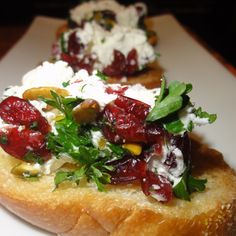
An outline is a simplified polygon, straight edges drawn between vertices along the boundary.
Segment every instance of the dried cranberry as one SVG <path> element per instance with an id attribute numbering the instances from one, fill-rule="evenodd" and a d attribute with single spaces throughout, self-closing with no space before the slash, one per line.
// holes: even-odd
<path id="1" fill-rule="evenodd" d="M 121 95 L 117 97 L 117 98 L 114 102 L 117 106 L 123 109 L 127 113 L 131 113 L 135 115 L 135 116 L 143 121 L 144 121 L 147 116 L 150 109 L 150 107 L 149 105 L 135 99 L 134 99 L 124 96 Z"/>
<path id="2" fill-rule="evenodd" d="M 60 57 L 61 59 L 62 60 L 66 62 L 74 69 L 76 68 L 78 61 L 77 57 L 75 56 L 71 56 L 65 53 L 61 53 Z"/>
<path id="3" fill-rule="evenodd" d="M 130 113 L 126 113 L 124 110 L 117 106 L 113 103 L 110 103 L 104 108 L 103 117 L 106 122 L 103 125 L 103 132 L 105 137 L 111 142 L 118 143 L 127 141 L 134 142 L 144 142 L 145 140 L 145 130 L 143 125 L 140 121 L 135 115 Z"/>
<path id="4" fill-rule="evenodd" d="M 123 160 L 116 162 L 118 163 L 113 163 L 115 168 L 115 171 L 111 172 L 111 178 L 112 184 L 127 183 L 133 182 L 133 181 L 142 179 L 146 174 L 146 170 L 147 166 L 145 161 L 137 158 L 135 159 L 131 157 L 133 156 L 127 156 L 122 159 Z"/>
<path id="5" fill-rule="evenodd" d="M 82 59 L 77 61 L 76 68 L 75 68 L 76 70 L 83 69 L 87 70 L 89 74 L 91 74 L 93 70 L 93 66 L 95 61 L 92 57 L 91 55 L 85 55 Z"/>
<path id="6" fill-rule="evenodd" d="M 50 130 L 50 126 L 48 122 L 47 121 L 36 108 L 27 101 L 17 97 L 11 96 L 3 100 L 0 104 L 0 117 L 6 122 L 15 125 L 24 125 L 28 128 L 31 129 L 31 128 L 39 131 L 43 134 L 47 134 Z"/>
<path id="7" fill-rule="evenodd" d="M 162 142 L 163 136 L 163 129 L 160 125 L 156 124 L 151 125 L 146 123 L 145 119 L 148 113 L 150 106 L 140 101 L 120 95 L 114 101 L 105 106 L 103 114 L 103 120 L 107 121 L 103 125 L 103 131 L 106 138 L 111 142 L 127 142 L 150 143 L 155 143 Z"/>
<path id="8" fill-rule="evenodd" d="M 170 154 L 168 154 L 166 159 L 164 163 L 166 165 L 171 168 L 176 168 L 177 164 L 176 161 L 176 157 L 172 151 Z"/>
<path id="9" fill-rule="evenodd" d="M 164 135 L 164 131 L 162 125 L 157 123 L 154 123 L 150 124 L 146 124 L 145 129 L 146 127 L 146 138 L 148 143 L 158 143 L 162 142 Z"/>
<path id="10" fill-rule="evenodd" d="M 60 57 L 62 58 L 60 59 L 66 62 L 72 67 L 74 71 L 76 71 L 80 69 L 84 69 L 86 70 L 91 74 L 93 70 L 93 66 L 95 61 L 92 57 L 93 56 L 85 55 L 82 59 L 78 59 L 74 54 L 73 56 L 65 53 L 61 53 Z"/>
<path id="11" fill-rule="evenodd" d="M 115 132 L 127 142 L 135 142 L 142 143 L 146 142 L 146 137 L 145 128 L 143 122 L 139 121 L 141 120 L 133 114 L 129 113 L 125 113 L 123 114 L 118 116 L 114 128 L 115 128 Z"/>
<path id="12" fill-rule="evenodd" d="M 4 132 L 0 130 L 0 140 L 1 140 L 0 144 L 3 149 L 9 154 L 19 159 L 24 159 L 27 153 L 31 152 L 41 157 L 45 160 L 49 159 L 50 157 L 50 153 L 48 149 L 47 151 L 45 136 L 41 133 L 38 131 L 31 130 L 26 128 L 27 129 L 20 130 L 19 127 L 10 127 L 12 128 L 7 128 Z"/>
<path id="13" fill-rule="evenodd" d="M 146 196 L 152 195 L 152 196 L 157 198 L 158 200 L 163 202 L 167 202 L 171 200 L 173 196 L 171 183 L 163 176 L 155 174 L 147 169 L 147 163 L 143 160 L 138 158 L 134 158 L 131 156 L 127 156 L 120 160 L 112 163 L 115 168 L 115 170 L 109 174 L 111 174 L 111 184 L 131 183 L 135 181 L 140 181 L 142 190 Z"/>
<path id="14" fill-rule="evenodd" d="M 164 176 L 158 175 L 150 171 L 148 171 L 147 170 L 146 175 L 141 181 L 141 186 L 143 191 L 146 196 L 153 195 L 153 197 L 156 197 L 159 201 L 163 202 L 167 202 L 171 200 L 173 196 L 172 186 L 171 184 Z"/>
<path id="15" fill-rule="evenodd" d="M 127 86 L 123 87 L 118 87 L 120 88 L 115 89 L 109 86 L 108 86 L 105 91 L 106 93 L 111 94 L 123 95 L 124 93 L 128 88 Z"/>
<path id="16" fill-rule="evenodd" d="M 133 74 L 137 71 L 138 71 L 139 67 L 138 66 L 138 57 L 136 49 L 132 49 L 128 54 L 126 60 L 126 72 L 128 75 L 132 75 Z"/>
<path id="17" fill-rule="evenodd" d="M 120 77 L 124 75 L 126 71 L 126 61 L 125 57 L 123 53 L 117 50 L 114 50 L 113 55 L 114 55 L 114 59 L 113 59 L 112 63 L 103 69 L 103 73 L 109 76 Z"/>
<path id="18" fill-rule="evenodd" d="M 84 47 L 82 43 L 81 43 L 79 38 L 76 37 L 76 31 L 74 32 L 69 36 L 68 43 L 68 50 L 69 54 L 75 55 L 79 54 L 80 50 Z"/>
<path id="19" fill-rule="evenodd" d="M 183 154 L 184 160 L 187 166 L 188 166 L 192 163 L 190 163 L 191 159 L 190 155 L 191 145 L 191 141 L 186 131 L 183 135 L 176 135 L 166 134 L 166 136 L 168 136 L 169 141 L 170 145 L 177 147 L 179 149 L 180 149 Z"/>

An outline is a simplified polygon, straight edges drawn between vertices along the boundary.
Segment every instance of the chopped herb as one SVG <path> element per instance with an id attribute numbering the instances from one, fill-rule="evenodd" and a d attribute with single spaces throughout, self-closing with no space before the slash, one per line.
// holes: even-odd
<path id="1" fill-rule="evenodd" d="M 166 88 L 166 80 L 164 76 L 162 79 L 160 94 L 157 99 L 157 102 L 160 103 L 164 96 Z"/>
<path id="2" fill-rule="evenodd" d="M 84 88 L 88 85 L 86 84 L 84 84 L 81 89 L 81 92 L 83 92 Z"/>
<path id="3" fill-rule="evenodd" d="M 30 125 L 30 129 L 35 130 L 38 128 L 38 123 L 39 122 L 35 121 L 31 123 L 33 124 Z"/>
<path id="4" fill-rule="evenodd" d="M 162 82 L 160 95 L 157 100 L 154 107 L 148 115 L 147 117 L 147 121 L 155 121 L 168 116 L 169 115 L 179 110 L 183 107 L 184 101 L 184 96 L 186 96 L 186 93 L 190 92 L 190 90 L 191 86 L 177 81 L 172 81 L 170 84 L 168 89 L 164 88 L 167 86 L 166 85 L 165 79 L 163 79 Z M 167 95 L 165 95 L 165 90 L 167 90 Z"/>
<path id="5" fill-rule="evenodd" d="M 195 113 L 195 115 L 201 118 L 207 118 L 210 124 L 211 123 L 212 123 L 216 120 L 217 116 L 216 114 L 210 114 L 204 111 L 203 112 L 201 107 L 197 108 L 199 109 L 196 109 L 194 113 Z"/>
<path id="6" fill-rule="evenodd" d="M 80 169 L 73 171 L 58 171 L 54 179 L 55 186 L 57 187 L 63 182 L 68 181 L 72 181 L 76 183 L 78 185 L 80 181 L 84 176 L 86 171 L 84 167 L 81 167 Z"/>
<path id="7" fill-rule="evenodd" d="M 64 87 L 66 87 L 70 85 L 70 80 L 66 82 L 63 82 L 62 85 Z"/>
<path id="8" fill-rule="evenodd" d="M 60 46 L 63 53 L 67 53 L 66 44 L 65 39 L 64 35 L 65 37 L 65 33 L 62 33 L 60 37 Z"/>
<path id="9" fill-rule="evenodd" d="M 37 155 L 34 153 L 30 151 L 24 156 L 23 160 L 24 158 L 24 161 L 33 163 L 37 163 L 41 165 L 44 163 L 44 162 L 41 156 Z"/>
<path id="10" fill-rule="evenodd" d="M 157 52 L 155 52 L 155 54 L 156 58 L 160 58 L 161 56 L 161 54 Z"/>
<path id="11" fill-rule="evenodd" d="M 63 112 L 66 116 L 61 120 L 56 122 L 55 125 L 56 132 L 52 134 L 52 132 L 47 135 L 47 146 L 59 159 L 61 155 L 66 154 L 74 159 L 76 163 L 80 166 L 77 170 L 68 172 L 59 172 L 56 174 L 55 181 L 56 187 L 61 183 L 65 181 L 72 181 L 78 184 L 81 178 L 85 178 L 89 181 L 94 181 L 97 186 L 99 191 L 104 191 L 104 184 L 110 183 L 110 176 L 108 172 L 114 169 L 112 166 L 108 164 L 110 160 L 115 160 L 120 159 L 123 154 L 123 149 L 118 147 L 118 145 L 111 145 L 102 150 L 99 149 L 93 146 L 92 141 L 92 135 L 89 129 L 85 126 L 83 126 L 75 122 L 72 115 L 71 115 L 73 107 L 71 102 L 69 102 L 64 98 L 55 94 L 52 94 L 54 98 L 50 100 L 46 100 L 47 103 L 53 106 Z"/>
<path id="12" fill-rule="evenodd" d="M 8 140 L 8 138 L 6 134 L 1 134 L 0 139 L 0 144 L 4 144 L 3 145 L 7 144 Z"/>
<path id="13" fill-rule="evenodd" d="M 173 122 L 169 122 L 165 124 L 164 125 L 165 129 L 169 132 L 176 134 L 183 132 L 185 130 L 184 125 L 181 120 L 177 118 L 178 119 L 171 121 Z"/>
<path id="14" fill-rule="evenodd" d="M 186 169 L 179 183 L 175 186 L 173 190 L 176 197 L 182 199 L 190 201 L 190 194 L 197 191 L 197 192 L 201 192 L 205 190 L 205 185 L 207 182 L 207 180 L 205 179 L 197 179 L 195 178 L 190 174 L 188 169 Z"/>
<path id="15" fill-rule="evenodd" d="M 108 80 L 108 77 L 106 75 L 99 71 L 97 71 L 96 76 L 100 77 L 101 80 L 106 81 Z"/>
<path id="16" fill-rule="evenodd" d="M 186 126 L 181 120 L 178 113 L 181 110 L 187 106 L 185 105 L 192 105 L 189 100 L 189 96 L 187 95 L 192 89 L 192 85 L 179 82 L 180 81 L 173 81 L 170 83 L 168 88 L 166 88 L 166 81 L 163 77 L 162 81 L 160 93 L 156 100 L 154 108 L 150 112 L 147 117 L 147 121 L 152 122 L 161 120 L 166 130 L 171 133 L 178 134 L 182 133 L 186 131 L 192 131 L 194 124 L 191 120 Z M 193 109 L 193 113 L 197 116 L 201 118 L 207 118 L 210 124 L 216 120 L 216 114 L 208 114 L 207 112 L 203 112 L 201 108 L 196 109 L 198 110 Z"/>
<path id="17" fill-rule="evenodd" d="M 72 108 L 79 104 L 79 103 L 83 101 L 83 99 L 79 98 L 66 98 L 64 97 L 59 95 L 53 91 L 51 91 L 52 99 L 41 97 L 39 98 L 43 101 L 49 105 L 56 108 L 60 111 L 68 118 L 72 116 Z"/>

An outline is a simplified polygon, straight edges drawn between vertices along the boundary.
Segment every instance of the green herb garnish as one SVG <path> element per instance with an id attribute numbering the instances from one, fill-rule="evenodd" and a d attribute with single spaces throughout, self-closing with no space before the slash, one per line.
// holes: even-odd
<path id="1" fill-rule="evenodd" d="M 184 97 L 187 93 L 191 91 L 191 85 L 178 82 L 179 81 L 172 81 L 170 84 L 168 89 L 166 89 L 166 82 L 164 78 L 163 77 L 161 88 L 160 95 L 157 100 L 154 107 L 148 115 L 147 117 L 147 121 L 156 121 L 169 115 L 179 110 L 183 107 Z"/>
<path id="2" fill-rule="evenodd" d="M 55 133 L 50 132 L 47 136 L 47 146 L 59 159 L 61 155 L 68 155 L 76 162 L 77 169 L 73 171 L 60 171 L 56 174 L 55 181 L 56 187 L 65 181 L 72 181 L 78 184 L 81 179 L 85 178 L 89 181 L 95 182 L 99 191 L 104 191 L 104 185 L 110 183 L 110 178 L 109 171 L 113 170 L 112 166 L 107 163 L 112 160 L 116 160 L 122 157 L 124 152 L 118 145 L 112 144 L 102 150 L 99 149 L 93 145 L 90 129 L 75 122 L 73 118 L 72 111 L 73 107 L 78 103 L 78 99 L 65 98 L 56 94 L 57 93 L 52 92 L 52 99 L 42 99 L 48 104 L 58 109 L 65 115 L 63 119 L 55 123 Z"/>
<path id="3" fill-rule="evenodd" d="M 31 123 L 33 124 L 30 125 L 30 129 L 35 130 L 38 128 L 38 123 L 39 122 L 35 121 Z"/>
<path id="4" fill-rule="evenodd" d="M 197 179 L 195 178 L 190 174 L 188 169 L 186 169 L 180 181 L 173 189 L 175 196 L 178 198 L 190 201 L 190 194 L 197 191 L 197 192 L 201 192 L 205 190 L 205 185 L 207 182 L 207 180 L 205 179 Z"/>
<path id="5" fill-rule="evenodd" d="M 170 83 L 168 88 L 166 88 L 166 81 L 163 77 L 161 86 L 160 95 L 158 96 L 154 107 L 148 115 L 146 120 L 149 122 L 159 121 L 163 123 L 164 127 L 167 131 L 171 133 L 178 134 L 182 133 L 186 131 L 191 131 L 194 127 L 194 122 L 190 119 L 188 124 L 184 124 L 181 119 L 179 112 L 183 109 L 188 106 L 192 107 L 192 112 L 196 116 L 200 118 L 207 118 L 209 123 L 213 123 L 216 119 L 216 114 L 210 114 L 202 110 L 201 108 L 195 109 L 189 100 L 190 100 L 187 94 L 192 90 L 192 85 L 183 83 L 177 81 L 173 81 Z"/>
<path id="6" fill-rule="evenodd" d="M 66 87 L 70 85 L 70 80 L 66 82 L 63 82 L 62 85 L 64 87 Z"/>
<path id="7" fill-rule="evenodd" d="M 6 145 L 8 141 L 8 138 L 6 134 L 1 134 L 0 139 L 0 144 Z"/>
<path id="8" fill-rule="evenodd" d="M 83 101 L 83 99 L 79 98 L 70 98 L 72 97 L 66 98 L 64 97 L 59 95 L 53 91 L 51 91 L 52 99 L 48 98 L 40 97 L 40 99 L 49 105 L 55 108 L 56 108 L 64 114 L 67 118 L 71 118 L 72 116 L 72 108 L 79 104 L 79 103 Z"/>
<path id="9" fill-rule="evenodd" d="M 24 156 L 23 160 L 27 162 L 33 163 L 37 163 L 41 165 L 45 162 L 44 161 L 41 156 L 37 155 L 34 153 L 30 151 Z"/>
<path id="10" fill-rule="evenodd" d="M 66 33 L 62 33 L 60 37 L 60 44 L 61 50 L 63 53 L 67 53 L 66 44 L 64 36 L 65 34 Z"/>
<path id="11" fill-rule="evenodd" d="M 101 80 L 106 81 L 108 80 L 108 77 L 106 75 L 99 71 L 97 71 L 96 76 L 98 76 Z"/>
<path id="12" fill-rule="evenodd" d="M 207 118 L 209 122 L 209 123 L 213 123 L 216 119 L 217 118 L 216 114 L 210 114 L 204 111 L 203 112 L 201 107 L 197 108 L 199 109 L 196 109 L 194 113 L 195 113 L 195 115 L 201 118 Z"/>

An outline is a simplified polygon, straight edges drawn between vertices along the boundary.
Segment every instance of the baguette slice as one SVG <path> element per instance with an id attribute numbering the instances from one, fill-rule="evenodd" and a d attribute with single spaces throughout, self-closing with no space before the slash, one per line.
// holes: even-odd
<path id="1" fill-rule="evenodd" d="M 27 221 L 46 230 L 65 236 L 96 235 L 133 235 L 137 236 L 142 235 L 225 235 L 236 235 L 236 176 L 232 169 L 224 162 L 221 153 L 194 142 L 193 145 L 193 175 L 202 178 L 208 178 L 206 190 L 202 193 L 194 193 L 190 202 L 182 200 L 176 199 L 167 204 L 163 204 L 146 197 L 137 186 L 133 185 L 121 186 L 109 186 L 107 192 L 99 192 L 91 185 L 84 185 L 77 187 L 65 184 L 54 191 L 53 176 L 44 176 L 37 182 L 26 181 L 16 177 L 10 173 L 13 166 L 19 161 L 11 157 L 2 151 L 0 151 L 0 201 L 6 208 Z"/>

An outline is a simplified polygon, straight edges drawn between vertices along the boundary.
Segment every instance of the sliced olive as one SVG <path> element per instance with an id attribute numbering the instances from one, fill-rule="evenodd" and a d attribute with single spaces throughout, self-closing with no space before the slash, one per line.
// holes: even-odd
<path id="1" fill-rule="evenodd" d="M 74 118 L 77 123 L 82 124 L 90 123 L 96 120 L 96 119 L 98 115 L 100 110 L 100 106 L 99 106 L 98 102 L 92 99 L 86 99 L 76 107 L 74 108 L 73 113 Z"/>

